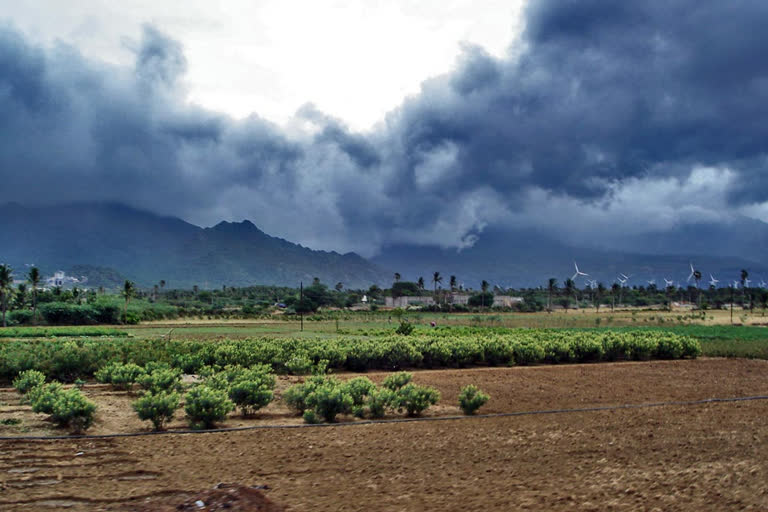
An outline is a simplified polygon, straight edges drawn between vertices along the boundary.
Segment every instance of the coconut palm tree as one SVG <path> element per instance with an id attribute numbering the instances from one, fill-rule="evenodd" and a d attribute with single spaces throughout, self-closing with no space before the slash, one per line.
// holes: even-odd
<path id="1" fill-rule="evenodd" d="M 482 280 L 481 285 L 481 307 L 485 307 L 484 303 L 484 299 L 490 285 L 489 284 L 486 280 Z"/>
<path id="2" fill-rule="evenodd" d="M 399 282 L 401 278 L 401 274 L 399 272 L 395 272 L 393 278 L 394 276 L 394 282 Z"/>
<path id="3" fill-rule="evenodd" d="M 693 274 L 696 285 L 697 293 L 697 305 L 700 306 L 700 300 L 701 294 L 699 288 L 699 284 L 702 277 L 702 273 L 698 270 L 695 270 Z"/>
<path id="4" fill-rule="evenodd" d="M 747 296 L 746 283 L 749 275 L 747 270 L 743 268 L 740 272 L 740 280 L 742 288 L 743 299 L 743 303 L 747 301 Z"/>
<path id="5" fill-rule="evenodd" d="M 16 296 L 14 302 L 14 309 L 24 310 L 27 298 L 27 287 L 26 283 L 19 283 L 17 289 Z"/>
<path id="6" fill-rule="evenodd" d="M 612 301 L 611 310 L 613 311 L 615 308 L 615 298 L 617 293 L 620 293 L 621 288 L 619 284 L 620 283 L 614 282 L 611 287 L 611 291 Z"/>
<path id="7" fill-rule="evenodd" d="M 557 279 L 553 278 L 549 278 L 548 283 L 548 303 L 547 308 L 548 312 L 552 312 L 552 296 L 556 293 L 557 289 Z"/>
<path id="8" fill-rule="evenodd" d="M 2 264 L 0 267 L 0 306 L 2 309 L 2 321 L 3 327 L 7 327 L 6 316 L 8 305 L 8 300 L 12 292 L 12 285 L 13 281 L 12 276 L 12 270 L 10 266 L 6 264 Z"/>
<path id="9" fill-rule="evenodd" d="M 564 282 L 564 289 L 566 300 L 564 303 L 566 312 L 567 313 L 568 308 L 568 304 L 571 295 L 575 294 L 575 283 L 571 278 L 567 278 Z"/>
<path id="10" fill-rule="evenodd" d="M 425 286 L 425 282 L 423 277 L 419 277 L 417 283 L 418 288 L 421 290 L 423 290 Z"/>
<path id="11" fill-rule="evenodd" d="M 457 286 L 457 279 L 455 275 L 451 275 L 450 278 L 450 288 L 453 293 L 456 290 Z"/>
<path id="12" fill-rule="evenodd" d="M 33 324 L 36 325 L 37 323 L 37 292 L 41 282 L 41 278 L 40 273 L 38 268 L 33 266 L 29 270 L 27 277 L 27 280 L 31 287 L 32 296 L 33 316 Z"/>
<path id="13" fill-rule="evenodd" d="M 125 300 L 124 309 L 123 323 L 127 323 L 127 309 L 130 299 L 134 296 L 135 292 L 135 284 L 127 279 L 124 284 L 122 294 Z"/>
<path id="14" fill-rule="evenodd" d="M 596 313 L 599 313 L 600 302 L 606 291 L 605 285 L 601 281 L 597 286 L 597 287 L 594 293 L 594 301 L 596 309 Z"/>
<path id="15" fill-rule="evenodd" d="M 433 274 L 432 282 L 434 286 L 434 293 L 435 301 L 437 304 L 437 288 L 438 284 L 442 282 L 443 279 L 439 271 L 435 271 Z"/>

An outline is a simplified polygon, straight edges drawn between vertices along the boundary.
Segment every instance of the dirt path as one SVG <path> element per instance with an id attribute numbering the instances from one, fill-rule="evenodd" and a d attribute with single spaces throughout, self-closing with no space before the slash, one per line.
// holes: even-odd
<path id="1" fill-rule="evenodd" d="M 269 486 L 268 498 L 297 511 L 338 510 L 768 510 L 768 400 L 566 414 L 301 429 L 252 430 L 243 432 L 84 440 L 0 442 L 0 510 L 53 510 L 69 506 L 73 510 L 131 510 L 148 499 L 210 488 L 219 482 Z M 441 387 L 445 401 L 453 401 L 460 385 L 473 381 L 493 396 L 485 412 L 540 409 L 761 394 L 768 394 L 768 363 L 762 361 L 702 360 L 696 361 L 420 372 L 416 381 Z"/>

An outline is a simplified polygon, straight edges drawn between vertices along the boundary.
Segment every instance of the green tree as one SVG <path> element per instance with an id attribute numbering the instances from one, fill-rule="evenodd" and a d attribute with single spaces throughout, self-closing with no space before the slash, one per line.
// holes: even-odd
<path id="1" fill-rule="evenodd" d="M 749 275 L 747 270 L 743 268 L 740 272 L 740 283 L 741 281 L 743 300 L 742 298 L 743 303 L 747 302 L 747 289 L 746 285 L 748 278 Z"/>
<path id="2" fill-rule="evenodd" d="M 417 282 L 417 285 L 420 290 L 423 290 L 425 286 L 424 278 L 420 276 Z"/>
<path id="3" fill-rule="evenodd" d="M 596 309 L 596 312 L 599 312 L 599 309 L 602 298 L 606 291 L 606 287 L 601 281 L 597 286 L 594 296 L 594 300 Z"/>
<path id="4" fill-rule="evenodd" d="M 33 324 L 36 325 L 37 323 L 37 293 L 41 282 L 41 278 L 40 273 L 38 268 L 33 266 L 29 270 L 27 277 L 27 280 L 31 287 L 32 296 L 33 316 Z"/>
<path id="5" fill-rule="evenodd" d="M 342 291 L 344 286 L 342 282 L 337 282 L 335 286 L 335 290 L 338 292 L 340 292 Z"/>
<path id="6" fill-rule="evenodd" d="M 129 280 L 125 280 L 122 292 L 124 299 L 124 308 L 123 323 L 127 323 L 127 308 L 130 300 L 135 294 L 135 284 Z"/>
<path id="7" fill-rule="evenodd" d="M 575 283 L 571 278 L 567 278 L 564 282 L 564 289 L 565 299 L 564 303 L 566 312 L 567 313 L 569 301 L 571 296 L 575 294 Z"/>
<path id="8" fill-rule="evenodd" d="M 557 279 L 553 278 L 549 278 L 548 283 L 548 302 L 547 309 L 550 313 L 552 310 L 552 297 L 557 293 L 558 287 L 557 283 Z"/>
<path id="9" fill-rule="evenodd" d="M 394 276 L 394 282 L 399 282 L 401 278 L 401 274 L 397 272 L 395 272 L 393 278 Z"/>
<path id="10" fill-rule="evenodd" d="M 485 307 L 485 299 L 487 292 L 488 294 L 489 285 L 488 281 L 484 280 L 482 280 L 481 285 L 481 303 L 482 307 Z"/>
<path id="11" fill-rule="evenodd" d="M 10 266 L 6 264 L 2 264 L 0 267 L 0 306 L 2 309 L 2 319 L 3 327 L 7 327 L 6 318 L 6 314 L 8 307 L 8 300 L 13 292 L 12 287 L 13 280 L 12 275 L 12 270 Z"/>
<path id="12" fill-rule="evenodd" d="M 457 279 L 455 275 L 451 275 L 450 278 L 449 283 L 450 281 L 450 288 L 452 292 L 456 291 L 457 285 Z"/>
<path id="13" fill-rule="evenodd" d="M 443 279 L 439 271 L 435 271 L 433 274 L 432 282 L 434 287 L 434 297 L 436 305 L 438 301 L 437 296 L 437 288 L 438 284 L 442 282 Z"/>
<path id="14" fill-rule="evenodd" d="M 13 309 L 22 310 L 26 307 L 27 293 L 27 285 L 24 283 L 20 283 L 17 288 L 17 292 L 15 297 Z"/>

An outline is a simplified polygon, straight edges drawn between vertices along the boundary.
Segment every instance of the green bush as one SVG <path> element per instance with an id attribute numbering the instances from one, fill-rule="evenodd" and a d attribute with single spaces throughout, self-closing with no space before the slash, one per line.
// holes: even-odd
<path id="1" fill-rule="evenodd" d="M 158 392 L 147 392 L 132 404 L 133 408 L 136 412 L 141 420 L 146 421 L 151 421 L 155 430 L 159 431 L 163 429 L 165 424 L 171 420 L 179 406 L 179 393 L 160 391 Z"/>
<path id="2" fill-rule="evenodd" d="M 401 335 L 407 336 L 413 333 L 414 327 L 410 322 L 406 321 L 402 321 L 396 330 L 396 334 Z"/>
<path id="3" fill-rule="evenodd" d="M 395 396 L 395 392 L 386 388 L 377 388 L 370 393 L 367 398 L 366 403 L 370 417 L 373 418 L 380 418 L 384 417 L 387 410 L 392 406 Z"/>
<path id="4" fill-rule="evenodd" d="M 321 423 L 321 419 L 317 415 L 314 410 L 308 409 L 303 412 L 302 416 L 305 422 L 309 424 L 316 424 Z"/>
<path id="5" fill-rule="evenodd" d="M 190 426 L 194 429 L 208 429 L 215 428 L 215 423 L 226 418 L 227 414 L 234 409 L 234 405 L 229 399 L 225 391 L 210 388 L 204 385 L 193 387 L 185 396 L 185 410 Z"/>
<path id="6" fill-rule="evenodd" d="M 465 415 L 472 415 L 483 405 L 490 399 L 489 395 L 482 392 L 480 389 L 473 385 L 467 385 L 461 389 L 459 396 L 459 406 Z"/>
<path id="7" fill-rule="evenodd" d="M 53 412 L 53 406 L 57 398 L 64 390 L 61 384 L 57 382 L 51 382 L 53 383 L 39 385 L 29 391 L 27 395 L 27 398 L 32 407 L 33 412 L 37 413 L 52 414 Z"/>
<path id="8" fill-rule="evenodd" d="M 383 383 L 383 386 L 388 389 L 395 391 L 405 386 L 411 382 L 413 378 L 413 374 L 408 372 L 399 372 L 393 374 L 386 377 Z"/>
<path id="9" fill-rule="evenodd" d="M 95 372 L 95 377 L 98 382 L 111 384 L 113 388 L 126 390 L 131 388 L 134 383 L 136 383 L 141 376 L 145 375 L 144 369 L 133 363 L 112 363 Z"/>
<path id="10" fill-rule="evenodd" d="M 326 422 L 330 423 L 335 422 L 337 415 L 351 412 L 353 404 L 353 398 L 342 384 L 334 379 L 327 379 L 324 383 L 318 386 L 307 396 L 306 401 L 307 406 L 315 411 L 317 415 L 323 418 Z"/>
<path id="11" fill-rule="evenodd" d="M 35 370 L 28 370 L 20 373 L 12 383 L 14 388 L 22 394 L 25 394 L 34 388 L 43 384 L 46 378 L 42 372 Z"/>
<path id="12" fill-rule="evenodd" d="M 249 380 L 245 379 L 235 381 L 229 389 L 229 398 L 241 409 L 244 416 L 251 414 L 259 409 L 268 405 L 273 400 L 273 390 L 265 382 L 258 380 Z"/>
<path id="13" fill-rule="evenodd" d="M 92 425 L 94 413 L 96 409 L 95 403 L 88 400 L 78 389 L 74 388 L 57 393 L 53 401 L 51 417 L 58 426 L 64 427 L 68 427 L 72 433 L 82 433 Z"/>
<path id="14" fill-rule="evenodd" d="M 296 354 L 286 361 L 285 368 L 291 375 L 307 375 L 312 373 L 314 365 L 312 359 L 305 353 Z"/>
<path id="15" fill-rule="evenodd" d="M 303 414 L 308 407 L 307 402 L 307 398 L 316 388 L 324 383 L 327 378 L 320 376 L 313 376 L 302 383 L 296 384 L 285 390 L 282 395 L 282 399 L 288 407 L 293 409 L 299 414 Z"/>
<path id="16" fill-rule="evenodd" d="M 432 388 L 424 386 L 418 386 L 412 383 L 409 383 L 395 391 L 395 396 L 392 403 L 394 408 L 400 411 L 405 410 L 408 416 L 418 416 L 431 405 L 435 405 L 440 400 L 440 393 L 436 390 Z"/>
<path id="17" fill-rule="evenodd" d="M 152 393 L 168 392 L 180 390 L 181 385 L 181 377 L 180 370 L 176 369 L 161 368 L 149 372 L 141 374 L 137 377 L 136 382 L 144 389 Z"/>
<path id="18" fill-rule="evenodd" d="M 376 389 L 376 385 L 367 377 L 357 377 L 347 381 L 345 384 L 346 391 L 352 396 L 354 405 L 356 406 L 360 406 L 364 404 L 368 395 Z"/>

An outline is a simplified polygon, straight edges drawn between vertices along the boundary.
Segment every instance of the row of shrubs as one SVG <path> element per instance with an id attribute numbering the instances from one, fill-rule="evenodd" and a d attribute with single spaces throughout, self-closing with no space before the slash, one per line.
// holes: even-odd
<path id="1" fill-rule="evenodd" d="M 359 418 L 383 418 L 387 412 L 405 413 L 409 416 L 417 416 L 440 400 L 440 393 L 432 387 L 414 385 L 412 373 L 400 372 L 387 377 L 380 388 L 365 376 L 343 381 L 329 375 L 315 375 L 285 391 L 283 401 L 308 423 L 335 422 L 338 415 L 349 414 Z M 206 371 L 203 382 L 193 385 L 184 395 L 184 409 L 190 427 L 194 429 L 211 429 L 237 407 L 245 417 L 268 405 L 274 398 L 275 377 L 269 366 L 259 365 L 251 368 L 227 367 L 217 371 Z M 174 416 L 181 404 L 181 372 L 161 363 L 153 363 L 143 368 L 134 364 L 111 363 L 99 371 L 96 376 L 100 382 L 111 384 L 115 389 L 130 390 L 136 383 L 141 387 L 140 396 L 132 405 L 139 418 L 152 423 L 155 430 L 161 430 Z M 82 433 L 91 426 L 96 406 L 84 397 L 79 388 L 64 389 L 59 382 L 46 383 L 45 374 L 35 370 L 27 370 L 19 375 L 12 383 L 32 406 L 34 412 L 49 414 L 52 421 L 59 426 L 68 428 L 74 433 Z M 461 390 L 458 403 L 465 414 L 472 414 L 490 398 L 474 386 L 469 385 Z"/>
<path id="2" fill-rule="evenodd" d="M 667 332 L 638 330 L 617 332 L 532 329 L 520 329 L 508 333 L 484 332 L 458 336 L 434 335 L 423 332 L 409 336 L 391 335 L 378 337 L 340 336 L 331 339 L 283 338 L 260 338 L 241 340 L 209 341 L 109 339 L 91 340 L 53 340 L 0 342 L 0 379 L 9 379 L 26 369 L 37 369 L 57 379 L 68 381 L 91 376 L 108 362 L 131 362 L 141 366 L 152 361 L 164 362 L 189 374 L 197 373 L 206 366 L 224 367 L 230 365 L 249 367 L 259 364 L 271 365 L 278 373 L 309 374 L 320 363 L 331 369 L 362 371 L 374 369 L 395 370 L 406 368 L 462 367 L 474 365 L 515 365 L 626 360 L 669 359 L 698 356 L 702 351 L 696 339 Z"/>
<path id="3" fill-rule="evenodd" d="M 145 301 L 135 301 L 130 304 L 125 318 L 122 304 L 117 300 L 105 297 L 85 304 L 76 304 L 68 302 L 51 302 L 40 304 L 38 310 L 38 319 L 49 325 L 70 325 L 122 324 L 120 323 L 136 324 L 142 321 L 148 321 L 179 318 L 179 310 L 175 306 L 159 303 L 152 303 Z M 8 312 L 7 321 L 9 326 L 32 325 L 34 321 L 32 310 L 25 309 Z"/>

